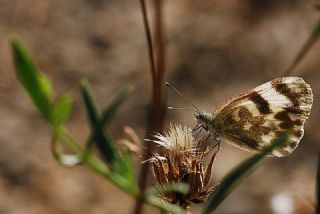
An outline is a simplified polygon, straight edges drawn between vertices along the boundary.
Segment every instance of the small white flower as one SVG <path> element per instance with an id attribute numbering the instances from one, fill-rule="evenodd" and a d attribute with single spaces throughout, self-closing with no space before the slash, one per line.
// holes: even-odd
<path id="1" fill-rule="evenodd" d="M 169 129 L 168 131 L 163 134 L 165 135 L 157 134 L 154 136 L 157 140 L 152 141 L 167 149 L 174 153 L 178 152 L 189 151 L 193 150 L 195 146 L 195 140 L 192 134 L 192 129 L 185 126 L 183 127 L 180 125 L 174 125 L 170 124 Z"/>

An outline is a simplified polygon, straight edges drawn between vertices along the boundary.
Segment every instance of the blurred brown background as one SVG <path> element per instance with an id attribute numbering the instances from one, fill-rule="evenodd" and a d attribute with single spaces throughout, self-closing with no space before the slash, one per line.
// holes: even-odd
<path id="1" fill-rule="evenodd" d="M 8 39 L 12 32 L 19 34 L 35 57 L 40 67 L 53 81 L 57 94 L 72 90 L 77 100 L 73 114 L 68 126 L 77 139 L 83 143 L 89 131 L 79 91 L 79 79 L 86 78 L 90 81 L 100 107 L 106 106 L 119 91 L 128 85 L 134 85 L 137 89 L 135 93 L 127 102 L 117 116 L 111 128 L 116 139 L 123 136 L 122 126 L 128 125 L 134 128 L 143 140 L 151 86 L 145 37 L 141 15 L 139 1 L 126 0 L 0 0 L 0 178 L 0 214 L 67 213 L 131 213 L 133 206 L 132 200 L 100 177 L 83 167 L 69 169 L 58 165 L 53 159 L 49 150 L 50 134 L 49 129 L 34 110 L 14 75 Z M 165 28 L 167 41 L 166 58 L 166 79 L 178 88 L 200 108 L 210 112 L 219 104 L 232 96 L 277 77 L 280 71 L 288 66 L 307 39 L 319 19 L 319 13 L 309 1 L 295 0 L 253 0 L 231 1 L 205 0 L 201 1 L 185 0 L 165 0 L 164 4 Z M 305 126 L 305 135 L 296 151 L 287 158 L 270 158 L 222 203 L 216 212 L 229 214 L 266 213 L 286 214 L 295 213 L 312 213 L 314 205 L 315 182 L 320 124 L 317 122 L 319 118 L 320 74 L 320 44 L 316 44 L 291 75 L 303 77 L 312 87 L 314 94 L 314 104 L 312 113 Z M 214 180 L 219 181 L 231 168 L 251 154 L 224 144 L 214 168 Z M 167 114 L 167 122 L 184 123 L 192 127 L 195 123 L 191 112 L 174 111 Z M 171 91 L 168 91 L 168 104 L 175 106 L 185 106 L 184 101 Z M 193 206 L 192 212 L 200 213 L 200 207 Z M 137 168 L 141 160 L 137 158 Z M 148 213 L 154 212 L 148 208 Z"/>

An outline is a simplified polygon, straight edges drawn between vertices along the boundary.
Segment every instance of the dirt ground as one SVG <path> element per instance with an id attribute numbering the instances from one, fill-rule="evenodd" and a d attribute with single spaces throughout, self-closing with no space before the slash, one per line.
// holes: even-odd
<path id="1" fill-rule="evenodd" d="M 77 213 L 131 213 L 134 203 L 130 198 L 107 182 L 84 167 L 64 168 L 56 163 L 49 152 L 50 130 L 35 111 L 15 77 L 8 39 L 13 32 L 22 38 L 42 69 L 52 80 L 57 94 L 72 90 L 76 98 L 75 108 L 68 125 L 69 129 L 80 142 L 84 143 L 89 131 L 79 89 L 79 80 L 88 78 L 100 107 L 106 106 L 119 91 L 129 85 L 136 86 L 136 91 L 119 112 L 111 127 L 115 139 L 123 136 L 122 128 L 127 125 L 136 130 L 140 138 L 144 138 L 151 84 L 145 37 L 142 21 L 139 1 L 127 0 L 27 0 L 0 0 L 0 187 L 0 214 Z M 319 18 L 320 12 L 307 0 L 256 0 L 228 1 L 206 0 L 202 1 L 182 0 L 166 0 L 164 4 L 166 43 L 166 79 L 182 91 L 197 107 L 210 112 L 228 98 L 277 77 L 280 71 L 287 67 L 310 35 Z M 290 156 L 283 158 L 269 158 L 218 207 L 217 213 L 231 214 L 272 213 L 280 214 L 293 213 L 313 213 L 315 200 L 315 186 L 320 124 L 316 122 L 319 118 L 320 74 L 320 44 L 315 44 L 291 75 L 303 77 L 311 86 L 314 94 L 314 103 L 311 115 L 305 126 L 305 135 L 296 151 Z M 215 183 L 219 181 L 229 170 L 251 154 L 224 144 L 213 170 Z M 191 126 L 195 124 L 192 113 L 181 111 L 168 112 L 166 122 L 187 124 Z M 167 91 L 167 103 L 173 106 L 186 106 L 185 102 L 171 91 Z M 193 206 L 191 211 L 199 214 L 201 206 Z M 138 169 L 141 160 L 137 158 L 135 163 Z M 288 206 L 285 213 L 278 209 Z M 152 209 L 148 208 L 147 213 L 152 213 Z M 153 1 L 147 1 L 150 7 Z"/>

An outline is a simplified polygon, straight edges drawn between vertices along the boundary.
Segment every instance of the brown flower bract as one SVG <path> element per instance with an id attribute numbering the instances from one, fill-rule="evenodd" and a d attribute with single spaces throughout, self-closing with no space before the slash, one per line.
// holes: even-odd
<path id="1" fill-rule="evenodd" d="M 154 142 L 165 148 L 164 154 L 154 154 L 152 158 L 148 161 L 152 162 L 153 172 L 157 182 L 161 185 L 180 182 L 185 183 L 189 185 L 189 190 L 187 194 L 183 194 L 179 192 L 170 192 L 165 191 L 160 193 L 163 198 L 173 203 L 178 204 L 182 207 L 186 208 L 191 203 L 203 203 L 214 190 L 215 186 L 208 186 L 211 177 L 212 167 L 217 153 L 219 149 L 211 152 L 206 150 L 208 148 L 200 148 L 206 145 L 205 147 L 210 147 L 201 138 L 193 138 L 191 129 L 186 127 L 182 127 L 179 125 L 170 125 L 169 131 L 163 135 L 159 134 L 155 135 L 156 140 Z M 208 158 L 208 164 L 204 163 L 206 158 Z"/>

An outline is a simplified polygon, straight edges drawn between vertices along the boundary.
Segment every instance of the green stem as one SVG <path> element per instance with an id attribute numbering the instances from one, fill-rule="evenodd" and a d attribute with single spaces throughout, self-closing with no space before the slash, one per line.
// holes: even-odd
<path id="1" fill-rule="evenodd" d="M 185 211 L 177 206 L 163 200 L 155 196 L 142 196 L 137 189 L 132 189 L 130 184 L 121 176 L 117 174 L 112 172 L 103 162 L 91 155 L 90 154 L 83 163 L 90 169 L 103 177 L 107 178 L 108 180 L 124 192 L 130 196 L 135 199 L 140 198 L 142 202 L 158 208 L 165 211 L 176 214 L 185 214 Z M 62 128 L 59 134 L 63 139 L 63 143 L 73 152 L 77 154 L 81 157 L 84 151 L 79 145 L 66 130 Z"/>
<path id="2" fill-rule="evenodd" d="M 104 163 L 90 154 L 86 158 L 83 163 L 89 168 L 93 171 L 102 176 L 106 178 L 124 192 L 128 194 L 134 198 L 136 198 L 139 194 L 138 190 L 135 190 L 129 182 L 117 173 L 113 173 Z M 59 132 L 61 139 L 63 139 L 63 143 L 73 152 L 77 154 L 79 157 L 83 157 L 83 153 L 84 151 L 76 142 L 65 129 L 61 128 Z M 58 130 L 53 130 L 54 132 Z"/>

